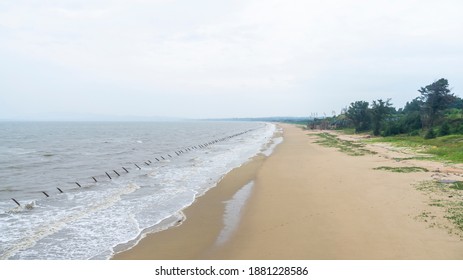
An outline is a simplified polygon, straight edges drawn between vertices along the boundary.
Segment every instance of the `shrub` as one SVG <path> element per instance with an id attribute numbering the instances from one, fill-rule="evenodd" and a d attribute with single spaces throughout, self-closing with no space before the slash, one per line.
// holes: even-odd
<path id="1" fill-rule="evenodd" d="M 430 128 L 426 133 L 424 137 L 426 139 L 431 139 L 436 138 L 436 134 L 432 128 Z"/>
<path id="2" fill-rule="evenodd" d="M 446 122 L 444 122 L 440 128 L 439 132 L 439 136 L 445 136 L 450 134 L 450 127 L 448 123 Z"/>

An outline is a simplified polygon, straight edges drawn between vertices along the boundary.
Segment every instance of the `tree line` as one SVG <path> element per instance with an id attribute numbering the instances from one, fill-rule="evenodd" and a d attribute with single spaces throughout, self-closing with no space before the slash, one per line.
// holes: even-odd
<path id="1" fill-rule="evenodd" d="M 371 131 L 373 135 L 389 136 L 401 134 L 416 135 L 421 135 L 427 139 L 452 134 L 463 134 L 463 99 L 452 93 L 447 79 L 443 78 L 417 90 L 421 94 L 410 101 L 402 108 L 396 109 L 392 104 L 390 99 L 382 99 L 374 100 L 370 103 L 366 101 L 358 101 L 352 102 L 348 108 L 344 109 L 340 115 L 329 118 L 311 120 L 308 124 L 309 127 L 334 128 L 354 128 L 357 133 Z"/>

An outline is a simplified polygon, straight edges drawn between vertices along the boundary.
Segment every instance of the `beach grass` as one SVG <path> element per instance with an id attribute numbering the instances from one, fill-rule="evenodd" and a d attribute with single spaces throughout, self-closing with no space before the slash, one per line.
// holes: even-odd
<path id="1" fill-rule="evenodd" d="M 453 185 L 450 186 L 450 188 L 457 190 L 463 191 L 463 182 L 459 181 L 455 182 L 454 181 Z"/>
<path id="2" fill-rule="evenodd" d="M 419 136 L 404 136 L 382 137 L 371 139 L 367 141 L 372 142 L 385 142 L 400 147 L 405 147 L 410 148 L 420 153 L 428 154 L 434 156 L 430 158 L 423 157 L 426 159 L 442 160 L 454 163 L 463 163 L 463 135 L 449 135 L 447 136 L 440 137 L 433 139 L 425 139 Z M 418 157 L 414 159 L 421 159 Z"/>
<path id="3" fill-rule="evenodd" d="M 407 167 L 395 167 L 383 166 L 379 166 L 381 167 L 372 168 L 375 170 L 383 170 L 392 172 L 403 173 L 422 172 L 428 172 L 428 169 L 420 167 L 411 166 Z"/>
<path id="4" fill-rule="evenodd" d="M 436 181 L 425 181 L 417 185 L 416 188 L 429 196 L 429 206 L 438 207 L 444 210 L 444 217 L 453 224 L 454 228 L 448 228 L 449 232 L 456 234 L 463 238 L 463 203 L 462 199 L 463 195 L 463 182 L 459 181 L 456 182 L 444 183 Z"/>
<path id="5" fill-rule="evenodd" d="M 345 134 L 350 135 L 359 134 L 355 132 L 355 128 L 344 128 L 339 130 L 341 131 L 341 132 Z"/>
<path id="6" fill-rule="evenodd" d="M 448 213 L 445 217 L 451 221 L 453 222 L 460 231 L 463 231 L 463 202 L 457 202 L 459 203 L 454 203 L 453 205 L 449 210 L 448 208 Z"/>
<path id="7" fill-rule="evenodd" d="M 315 135 L 320 139 L 314 142 L 324 146 L 338 148 L 338 150 L 346 154 L 353 156 L 362 156 L 368 154 L 374 154 L 375 152 L 366 149 L 364 144 L 359 142 L 350 141 L 341 139 L 335 135 L 328 133 L 319 133 Z"/>

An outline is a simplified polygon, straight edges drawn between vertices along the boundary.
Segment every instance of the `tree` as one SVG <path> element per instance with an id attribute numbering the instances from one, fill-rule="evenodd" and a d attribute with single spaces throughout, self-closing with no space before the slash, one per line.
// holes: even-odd
<path id="1" fill-rule="evenodd" d="M 416 97 L 416 98 L 409 102 L 408 101 L 402 111 L 403 113 L 408 114 L 412 112 L 420 112 L 422 107 L 423 107 L 423 103 L 419 97 Z"/>
<path id="2" fill-rule="evenodd" d="M 448 123 L 449 122 L 444 122 L 440 128 L 439 131 L 439 136 L 445 136 L 450 134 L 450 127 Z"/>
<path id="3" fill-rule="evenodd" d="M 435 82 L 425 87 L 418 90 L 421 94 L 420 98 L 423 103 L 422 109 L 423 113 L 423 124 L 429 128 L 432 128 L 440 116 L 442 111 L 455 101 L 456 98 L 453 93 L 450 92 L 449 85 L 447 80 L 442 78 Z"/>
<path id="4" fill-rule="evenodd" d="M 450 105 L 449 103 L 449 108 L 458 109 L 463 109 L 463 99 L 457 96 L 454 96 L 454 99 L 452 103 Z"/>
<path id="5" fill-rule="evenodd" d="M 370 123 L 371 121 L 369 109 L 369 103 L 365 101 L 357 101 L 352 103 L 351 104 L 346 113 L 346 117 L 351 120 L 354 125 L 355 129 L 356 132 L 367 131 L 370 127 Z"/>
<path id="6" fill-rule="evenodd" d="M 371 121 L 373 129 L 373 134 L 376 136 L 380 134 L 383 122 L 389 115 L 393 113 L 395 109 L 393 108 L 391 103 L 390 102 L 390 98 L 385 101 L 381 99 L 372 102 L 371 111 Z"/>

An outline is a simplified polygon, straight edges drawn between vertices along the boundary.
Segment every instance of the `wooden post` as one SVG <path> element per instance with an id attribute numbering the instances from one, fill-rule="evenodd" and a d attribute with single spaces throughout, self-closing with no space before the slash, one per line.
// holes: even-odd
<path id="1" fill-rule="evenodd" d="M 64 193 L 63 192 L 60 188 L 57 187 L 57 189 L 58 189 L 60 193 Z"/>
<path id="2" fill-rule="evenodd" d="M 47 197 L 49 197 L 49 195 L 44 191 L 41 192 Z"/>
<path id="3" fill-rule="evenodd" d="M 78 182 L 75 182 L 80 188 L 81 186 Z"/>
<path id="4" fill-rule="evenodd" d="M 11 198 L 18 206 L 22 206 L 20 204 L 16 199 L 12 198 Z"/>
<path id="5" fill-rule="evenodd" d="M 106 172 L 105 173 L 111 181 L 111 179 L 112 179 L 110 175 Z"/>

